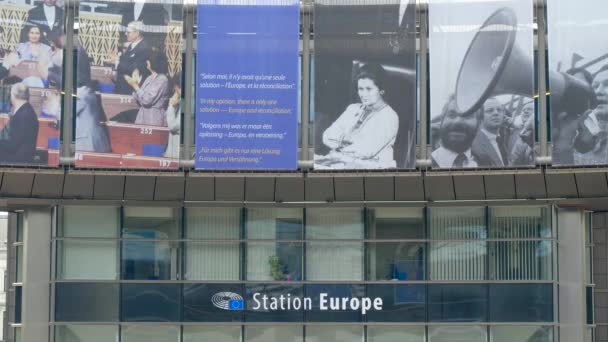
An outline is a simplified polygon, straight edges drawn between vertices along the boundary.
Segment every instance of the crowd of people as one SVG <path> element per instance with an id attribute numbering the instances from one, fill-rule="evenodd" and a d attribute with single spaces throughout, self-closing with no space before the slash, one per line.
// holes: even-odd
<path id="1" fill-rule="evenodd" d="M 434 150 L 431 155 L 432 166 L 440 168 L 508 167 L 513 166 L 525 166 L 534 165 L 535 118 L 534 103 L 531 99 L 514 113 L 508 110 L 505 105 L 496 97 L 491 97 L 486 100 L 481 108 L 475 111 L 463 112 L 459 111 L 453 96 L 444 107 L 440 116 L 431 123 Z"/>
<path id="2" fill-rule="evenodd" d="M 25 164 L 42 161 L 36 159 L 36 146 L 38 131 L 38 118 L 36 111 L 40 111 L 40 116 L 60 120 L 61 104 L 59 91 L 51 91 L 47 92 L 39 108 L 34 108 L 30 102 L 30 88 L 48 88 L 60 90 L 62 86 L 63 49 L 65 44 L 64 15 L 63 9 L 56 5 L 56 0 L 45 0 L 28 11 L 23 23 L 18 42 L 12 49 L 1 49 L 0 54 L 2 61 L 0 68 L 0 79 L 3 84 L 0 88 L 2 105 L 0 109 L 3 113 L 9 113 L 10 117 L 0 133 L 0 162 Z M 11 72 L 23 62 L 31 63 L 34 67 L 25 72 Z M 0 40 L 6 43 L 5 28 L 0 26 Z"/>
<path id="3" fill-rule="evenodd" d="M 144 21 L 131 21 L 126 25 L 124 45 L 122 51 L 111 51 L 104 60 L 105 65 L 114 69 L 114 94 L 131 95 L 138 105 L 138 110 L 126 110 L 113 117 L 111 120 L 120 122 L 169 128 L 169 135 L 163 156 L 170 158 L 179 158 L 181 102 L 181 74 L 179 73 L 171 77 L 168 72 L 168 62 L 166 54 L 162 48 L 164 41 L 157 33 L 147 33 Z M 98 91 L 97 82 L 91 79 L 91 61 L 85 49 L 79 46 L 78 53 L 76 123 L 76 150 L 81 151 L 112 152 L 111 141 L 106 127 L 103 123 L 107 121 Z"/>

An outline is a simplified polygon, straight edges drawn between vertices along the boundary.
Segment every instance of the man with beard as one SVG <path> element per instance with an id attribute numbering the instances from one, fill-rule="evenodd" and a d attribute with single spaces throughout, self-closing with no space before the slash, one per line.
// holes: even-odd
<path id="1" fill-rule="evenodd" d="M 472 152 L 481 159 L 489 161 L 486 163 L 480 164 L 480 166 L 504 166 L 508 165 L 507 150 L 507 143 L 508 135 L 501 131 L 504 125 L 506 116 L 506 112 L 502 104 L 495 98 L 491 97 L 486 100 L 483 107 L 483 120 L 474 140 L 472 144 Z"/>
<path id="2" fill-rule="evenodd" d="M 462 113 L 458 112 L 453 96 L 442 111 L 442 119 L 439 131 L 441 139 L 440 147 L 431 153 L 432 167 L 447 168 L 470 168 L 477 167 L 481 161 L 474 153 L 471 147 L 481 122 L 483 114 L 483 108 L 475 112 Z"/>
<path id="3" fill-rule="evenodd" d="M 592 86 L 597 101 L 597 105 L 595 109 L 589 110 L 582 115 L 579 120 L 577 133 L 574 139 L 574 163 L 577 165 L 602 164 L 608 164 L 608 64 L 600 69 L 593 79 Z"/>

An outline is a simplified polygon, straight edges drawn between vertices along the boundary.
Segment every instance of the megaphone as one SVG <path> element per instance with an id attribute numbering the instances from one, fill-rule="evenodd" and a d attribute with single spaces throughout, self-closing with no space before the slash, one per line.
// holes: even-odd
<path id="1" fill-rule="evenodd" d="M 517 30 L 517 18 L 515 12 L 510 8 L 505 7 L 497 10 L 484 22 L 470 44 L 461 65 L 456 83 L 455 98 L 457 108 L 460 112 L 465 113 L 478 110 L 489 97 L 502 94 L 517 94 L 529 97 L 534 95 L 534 67 L 530 58 L 515 45 Z M 582 79 L 567 73 L 549 72 L 551 89 L 552 105 L 559 107 L 561 111 L 583 111 L 587 109 L 593 96 L 593 92 L 589 84 Z"/>

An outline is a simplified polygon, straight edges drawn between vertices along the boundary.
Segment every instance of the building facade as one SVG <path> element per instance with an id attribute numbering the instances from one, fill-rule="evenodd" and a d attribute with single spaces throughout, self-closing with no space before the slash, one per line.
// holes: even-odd
<path id="1" fill-rule="evenodd" d="M 582 98 L 565 98 L 565 103 L 589 108 L 603 98 L 591 79 L 604 72 L 591 67 L 590 76 L 573 66 L 567 73 L 548 60 L 550 1 L 503 1 L 528 9 L 529 23 L 516 11 L 499 9 L 471 27 L 449 22 L 435 26 L 442 1 L 301 1 L 298 14 L 299 74 L 297 78 L 297 150 L 293 169 L 198 168 L 202 120 L 195 118 L 201 101 L 196 63 L 206 57 L 199 12 L 207 2 L 148 2 L 140 6 L 125 2 L 46 1 L 65 17 L 62 82 L 38 75 L 46 90 L 29 96 L 48 102 L 55 90 L 61 102 L 56 116 L 45 117 L 34 103 L 39 125 L 33 166 L 8 162 L 0 170 L 0 208 L 8 211 L 5 342 L 199 342 L 320 342 L 341 341 L 394 342 L 608 342 L 608 162 L 601 162 L 602 143 L 595 144 L 589 156 L 575 140 L 585 128 L 594 133 L 593 110 L 574 119 L 550 111 L 570 92 Z M 452 132 L 441 133 L 454 93 L 433 106 L 444 83 L 458 90 L 458 69 L 432 67 L 444 33 L 502 31 L 493 27 L 516 27 L 511 12 L 518 14 L 521 37 L 529 32 L 529 59 L 500 55 L 490 61 L 492 73 L 513 77 L 489 82 L 479 99 L 459 98 L 476 109 L 453 113 L 479 117 L 479 104 L 507 85 L 523 71 L 526 82 L 517 82 L 503 104 L 512 114 L 501 123 L 511 131 L 520 160 L 495 147 L 500 166 L 465 149 L 453 155 L 446 151 Z M 387 84 L 409 82 L 379 107 L 393 107 L 400 126 L 381 125 L 366 133 L 373 138 L 393 131 L 372 157 L 344 159 L 344 150 L 354 143 L 340 134 L 338 149 L 329 145 L 325 130 L 366 100 L 361 79 L 372 80 L 366 65 L 378 64 L 389 74 Z M 136 121 L 144 106 L 134 96 L 137 75 L 117 67 L 142 41 L 131 37 L 139 32 L 146 37 L 162 34 L 149 50 L 164 51 L 174 91 L 162 101 L 172 104 L 177 129 Z M 91 150 L 83 146 L 82 99 L 101 102 L 105 131 L 112 147 Z M 43 3 L 24 1 L 17 4 L 0 2 L 7 52 L 18 45 L 22 28 L 13 27 Z M 372 52 L 367 63 L 349 54 L 363 46 L 369 50 L 390 51 L 390 60 Z M 476 47 L 477 38 L 453 41 L 462 55 Z M 504 52 L 519 51 L 516 38 L 506 34 Z M 122 56 L 108 56 L 95 48 L 115 49 L 128 44 Z M 340 88 L 334 82 L 342 76 L 355 86 Z M 485 69 L 473 65 L 475 80 L 483 79 Z M 532 104 L 532 119 L 524 119 L 525 106 Z M 343 12 L 361 24 L 350 28 Z M 148 74 L 161 75 L 149 59 Z M 366 119 L 356 119 L 353 130 L 359 131 Z M 121 86 L 130 87 L 125 94 L 116 93 Z M 239 31 L 229 36 L 256 36 Z M 448 165 L 438 157 L 453 156 Z M 378 84 L 376 98 L 385 96 Z M 349 50 L 343 57 L 335 48 Z M 126 19 L 128 13 L 142 20 Z"/>

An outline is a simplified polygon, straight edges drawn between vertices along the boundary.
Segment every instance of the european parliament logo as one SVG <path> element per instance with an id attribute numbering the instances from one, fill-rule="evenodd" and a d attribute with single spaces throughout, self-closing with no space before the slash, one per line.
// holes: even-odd
<path id="1" fill-rule="evenodd" d="M 211 299 L 214 306 L 221 309 L 226 310 L 244 310 L 244 301 L 242 297 L 238 294 L 230 292 L 220 292 L 213 295 Z"/>

